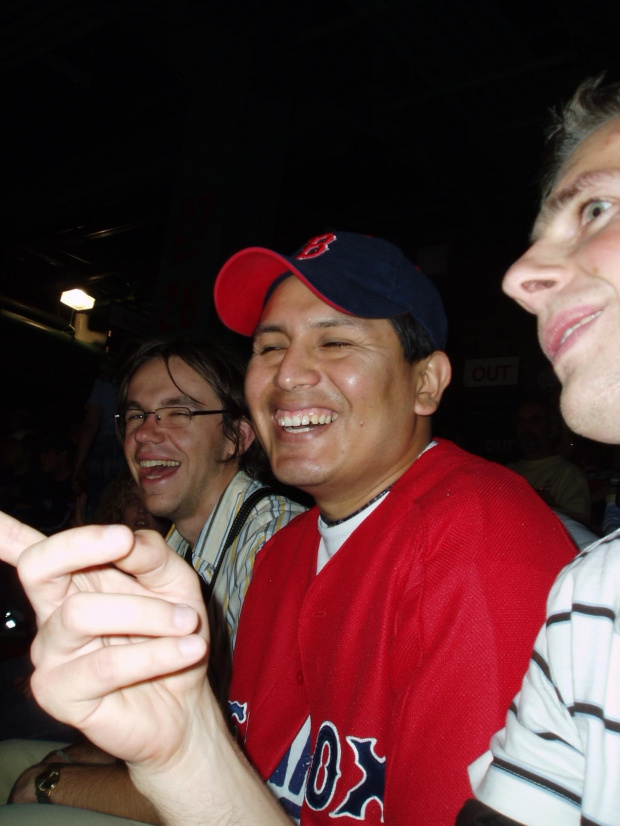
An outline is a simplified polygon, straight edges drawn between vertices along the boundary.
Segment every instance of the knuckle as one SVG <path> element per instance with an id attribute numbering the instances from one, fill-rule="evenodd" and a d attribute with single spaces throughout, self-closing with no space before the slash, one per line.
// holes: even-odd
<path id="1" fill-rule="evenodd" d="M 93 659 L 93 665 L 96 672 L 96 679 L 104 685 L 113 685 L 118 671 L 118 652 L 114 650 L 119 646 L 105 646 L 98 650 L 96 655 Z"/>
<path id="2" fill-rule="evenodd" d="M 36 566 L 30 564 L 32 557 L 31 549 L 27 547 L 21 554 L 17 561 L 16 566 L 19 578 L 22 584 L 27 591 L 29 586 L 30 586 L 36 582 Z"/>
<path id="3" fill-rule="evenodd" d="M 39 704 L 45 709 L 49 708 L 48 693 L 50 690 L 50 682 L 49 675 L 46 671 L 36 668 L 31 678 L 31 687 L 33 695 Z"/>
<path id="4" fill-rule="evenodd" d="M 62 624 L 67 631 L 77 632 L 81 630 L 84 622 L 86 605 L 85 594 L 79 593 L 70 595 L 64 599 L 59 609 Z"/>
<path id="5" fill-rule="evenodd" d="M 30 657 L 32 662 L 35 667 L 38 667 L 42 660 L 42 657 L 45 652 L 46 648 L 42 642 L 39 634 L 37 634 L 34 639 L 31 645 L 30 653 Z"/>

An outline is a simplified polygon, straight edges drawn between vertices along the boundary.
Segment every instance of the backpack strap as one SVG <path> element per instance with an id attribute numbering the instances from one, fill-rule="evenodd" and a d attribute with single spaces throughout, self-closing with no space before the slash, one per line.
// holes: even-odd
<path id="1" fill-rule="evenodd" d="M 208 606 L 211 597 L 227 551 L 239 535 L 251 511 L 260 500 L 276 493 L 271 487 L 262 487 L 254 492 L 244 501 L 235 518 L 229 530 L 228 534 L 224 543 L 221 547 L 216 560 L 211 580 L 208 584 L 200 577 L 201 588 L 205 605 Z"/>

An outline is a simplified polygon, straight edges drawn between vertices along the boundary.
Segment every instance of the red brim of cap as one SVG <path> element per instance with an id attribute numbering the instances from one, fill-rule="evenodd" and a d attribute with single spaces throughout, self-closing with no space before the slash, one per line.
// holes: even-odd
<path id="1" fill-rule="evenodd" d="M 220 320 L 230 329 L 245 336 L 252 336 L 261 316 L 267 292 L 275 280 L 286 273 L 294 274 L 305 280 L 287 259 L 270 250 L 258 247 L 252 247 L 240 251 L 234 255 L 223 265 L 216 279 L 214 289 L 214 303 Z"/>

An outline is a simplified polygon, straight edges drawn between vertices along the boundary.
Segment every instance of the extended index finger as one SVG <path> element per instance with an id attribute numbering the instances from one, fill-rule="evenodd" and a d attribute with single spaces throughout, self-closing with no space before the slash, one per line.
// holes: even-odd
<path id="1" fill-rule="evenodd" d="M 0 559 L 12 565 L 16 565 L 21 554 L 24 550 L 45 538 L 39 531 L 0 511 Z"/>

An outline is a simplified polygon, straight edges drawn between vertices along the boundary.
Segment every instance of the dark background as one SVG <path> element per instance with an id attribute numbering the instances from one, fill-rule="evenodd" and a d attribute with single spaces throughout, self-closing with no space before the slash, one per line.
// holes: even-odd
<path id="1" fill-rule="evenodd" d="M 537 204 L 537 175 L 548 108 L 568 97 L 582 78 L 607 69 L 609 78 L 620 78 L 614 3 L 377 0 L 249 4 L 152 0 L 6 0 L 0 7 L 0 108 L 4 146 L 1 155 L 0 302 L 3 384 L 0 425 L 5 432 L 20 424 L 26 411 L 61 421 L 80 413 L 99 365 L 99 351 L 74 341 L 70 334 L 71 312 L 57 301 L 62 290 L 81 285 L 97 299 L 90 327 L 111 332 L 113 348 L 152 333 L 221 334 L 211 308 L 211 285 L 222 260 L 241 247 L 257 243 L 289 253 L 324 229 L 355 230 L 384 237 L 397 243 L 432 276 L 445 301 L 450 321 L 449 350 L 455 374 L 436 427 L 479 453 L 505 461 L 512 450 L 512 413 L 520 394 L 552 381 L 536 344 L 534 321 L 502 295 L 499 282 L 505 269 L 524 247 Z M 519 383 L 509 386 L 463 387 L 465 360 L 519 357 Z"/>

